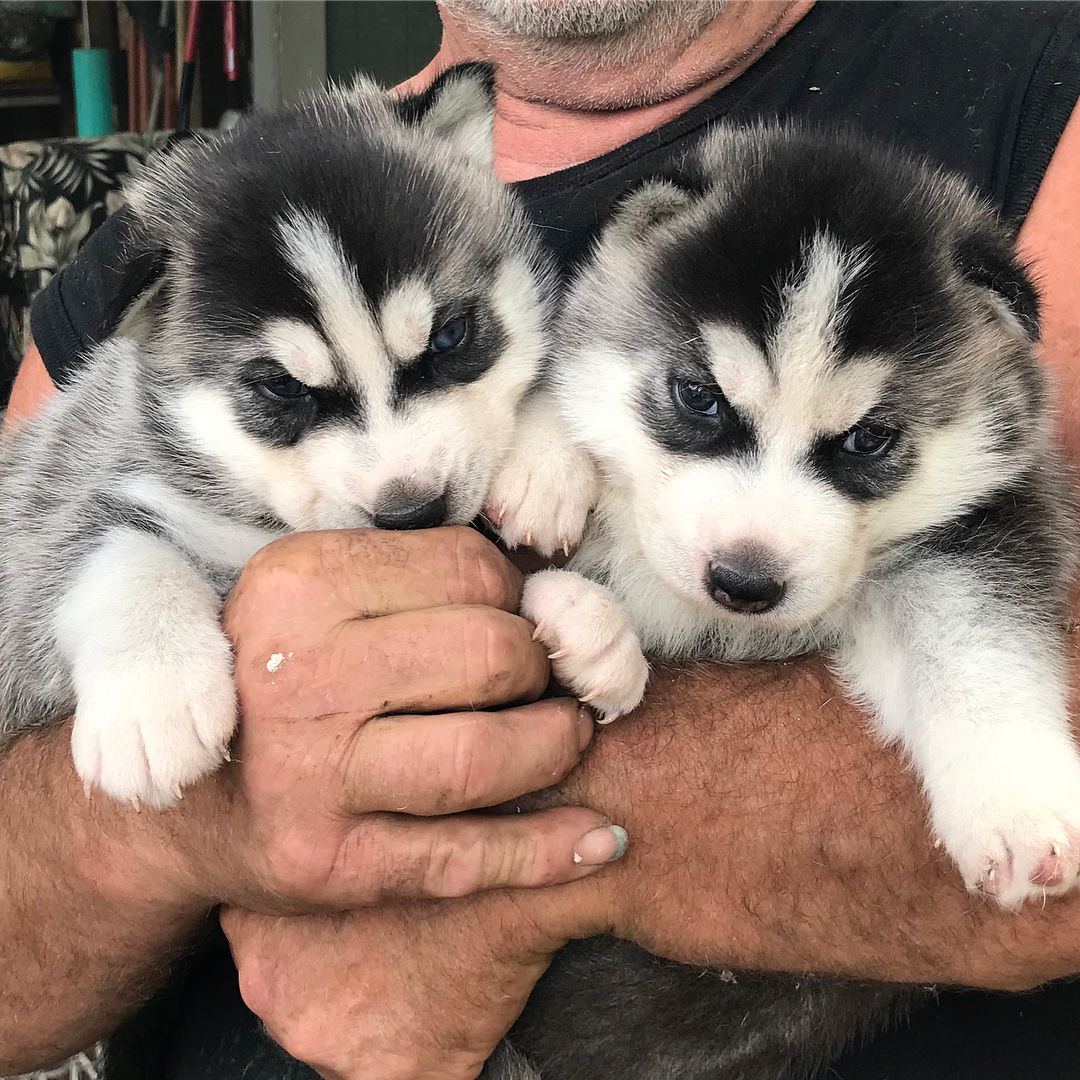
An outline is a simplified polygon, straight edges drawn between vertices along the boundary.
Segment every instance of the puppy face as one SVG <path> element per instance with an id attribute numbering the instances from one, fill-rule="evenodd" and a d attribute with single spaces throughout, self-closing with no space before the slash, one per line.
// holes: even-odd
<path id="1" fill-rule="evenodd" d="M 570 295 L 561 354 L 573 356 L 559 372 L 559 393 L 579 437 L 601 461 L 635 529 L 642 553 L 671 590 L 718 615 L 790 630 L 828 614 L 881 559 L 963 513 L 1026 468 L 1045 436 L 1041 380 L 1031 354 L 1035 297 L 990 215 L 963 189 L 905 160 L 836 139 L 773 130 L 722 135 L 723 151 L 706 147 L 695 192 L 655 184 L 620 210 Z"/>
<path id="2" fill-rule="evenodd" d="M 168 407 L 185 435 L 291 528 L 374 526 L 405 528 L 469 521 L 479 512 L 492 474 L 509 445 L 519 401 L 537 375 L 544 351 L 549 282 L 547 267 L 515 203 L 459 137 L 478 138 L 477 109 L 491 104 L 475 79 L 457 77 L 419 106 L 414 100 L 391 106 L 370 86 L 325 94 L 283 115 L 253 120 L 224 144 L 181 157 L 149 190 L 136 190 L 135 209 L 164 239 L 168 255 L 162 327 L 152 356 L 169 391 Z"/>

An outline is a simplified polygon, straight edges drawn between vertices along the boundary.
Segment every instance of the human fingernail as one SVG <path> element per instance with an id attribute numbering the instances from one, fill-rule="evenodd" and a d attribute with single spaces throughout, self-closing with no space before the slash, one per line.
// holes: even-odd
<path id="1" fill-rule="evenodd" d="M 590 866 L 597 866 L 618 860 L 623 856 L 627 848 L 629 840 L 627 832 L 620 825 L 608 825 L 591 830 L 580 838 L 574 850 L 573 857 L 574 863 Z"/>
<path id="2" fill-rule="evenodd" d="M 594 731 L 594 721 L 592 713 L 587 706 L 579 705 L 577 713 L 578 746 L 580 751 L 584 751 L 591 742 Z"/>

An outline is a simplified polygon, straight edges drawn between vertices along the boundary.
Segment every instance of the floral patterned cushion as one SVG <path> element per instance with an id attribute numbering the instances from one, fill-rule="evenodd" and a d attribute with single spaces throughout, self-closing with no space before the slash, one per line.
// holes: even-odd
<path id="1" fill-rule="evenodd" d="M 6 400 L 10 384 L 29 338 L 29 304 L 55 273 L 72 259 L 88 235 L 124 202 L 119 190 L 133 171 L 153 153 L 166 147 L 170 135 L 166 131 L 143 135 L 131 133 L 97 138 L 14 143 L 0 148 L 0 380 L 0 403 Z"/>

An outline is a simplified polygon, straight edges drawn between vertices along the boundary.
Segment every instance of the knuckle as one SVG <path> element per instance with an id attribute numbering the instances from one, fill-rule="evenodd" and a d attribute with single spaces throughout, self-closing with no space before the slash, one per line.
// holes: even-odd
<path id="1" fill-rule="evenodd" d="M 464 845 L 439 840 L 433 844 L 426 857 L 422 882 L 422 892 L 427 896 L 435 898 L 460 898 L 471 895 L 481 890 L 486 884 L 484 874 L 484 851 L 476 843 Z"/>
<path id="2" fill-rule="evenodd" d="M 478 608 L 472 613 L 467 631 L 469 639 L 466 644 L 470 654 L 480 658 L 482 666 L 481 676 L 485 682 L 502 683 L 520 665 L 533 663 L 537 651 L 533 645 L 525 622 L 517 616 L 489 608 Z"/>
<path id="3" fill-rule="evenodd" d="M 454 542 L 449 551 L 455 570 L 457 588 L 460 596 L 475 603 L 504 608 L 516 608 L 520 599 L 521 577 L 492 542 L 473 529 L 454 529 Z"/>
<path id="4" fill-rule="evenodd" d="M 248 561 L 242 571 L 240 580 L 253 584 L 271 583 L 276 586 L 284 575 L 291 577 L 304 575 L 310 571 L 310 554 L 312 538 L 303 534 L 290 534 L 275 540 L 258 550 Z"/>
<path id="5" fill-rule="evenodd" d="M 511 841 L 506 838 L 488 837 L 486 841 L 478 838 L 468 843 L 449 843 L 441 841 L 433 846 L 427 858 L 423 887 L 424 893 L 430 897 L 452 899 L 465 897 L 493 887 L 533 882 L 536 874 L 537 854 L 535 847 L 519 838 Z"/>
<path id="6" fill-rule="evenodd" d="M 225 623 L 232 626 L 247 616 L 262 617 L 266 608 L 280 604 L 282 596 L 294 592 L 311 578 L 312 542 L 310 534 L 293 534 L 278 539 L 258 550 L 246 563 L 225 604 Z"/>

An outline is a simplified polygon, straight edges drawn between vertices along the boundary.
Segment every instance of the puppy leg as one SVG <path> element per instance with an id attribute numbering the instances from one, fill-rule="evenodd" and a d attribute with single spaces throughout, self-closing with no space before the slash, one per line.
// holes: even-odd
<path id="1" fill-rule="evenodd" d="M 599 486 L 595 466 L 587 454 L 571 443 L 566 428 L 549 393 L 542 388 L 523 402 L 513 445 L 509 454 L 496 474 L 486 501 L 486 514 L 510 548 L 522 545 L 533 548 L 546 558 L 561 550 L 567 555 L 577 545 L 583 533 L 587 516 L 597 500 Z"/>
<path id="2" fill-rule="evenodd" d="M 70 664 L 76 701 L 72 746 L 76 770 L 88 788 L 95 785 L 115 799 L 166 807 L 180 797 L 181 789 L 212 770 L 224 759 L 236 718 L 230 647 L 219 625 L 220 598 L 189 562 L 161 538 L 135 529 L 123 528 L 112 531 L 85 559 L 55 618 L 57 641 Z"/>
<path id="3" fill-rule="evenodd" d="M 894 580 L 873 586 L 839 660 L 843 675 L 875 708 L 881 733 L 902 743 L 919 770 L 930 804 L 934 832 L 958 864 L 968 888 L 992 895 L 1007 908 L 1076 886 L 1080 869 L 1080 756 L 1070 734 L 1060 648 L 1052 627 L 980 583 L 976 570 L 957 560 L 946 566 L 927 562 Z"/>
<path id="4" fill-rule="evenodd" d="M 610 722 L 635 708 L 643 696 L 648 677 L 648 667 L 630 620 L 613 594 L 604 587 L 570 571 L 552 570 L 534 574 L 525 580 L 521 613 L 537 625 L 537 637 L 551 650 L 552 667 L 557 680 L 598 712 L 602 722 Z"/>

